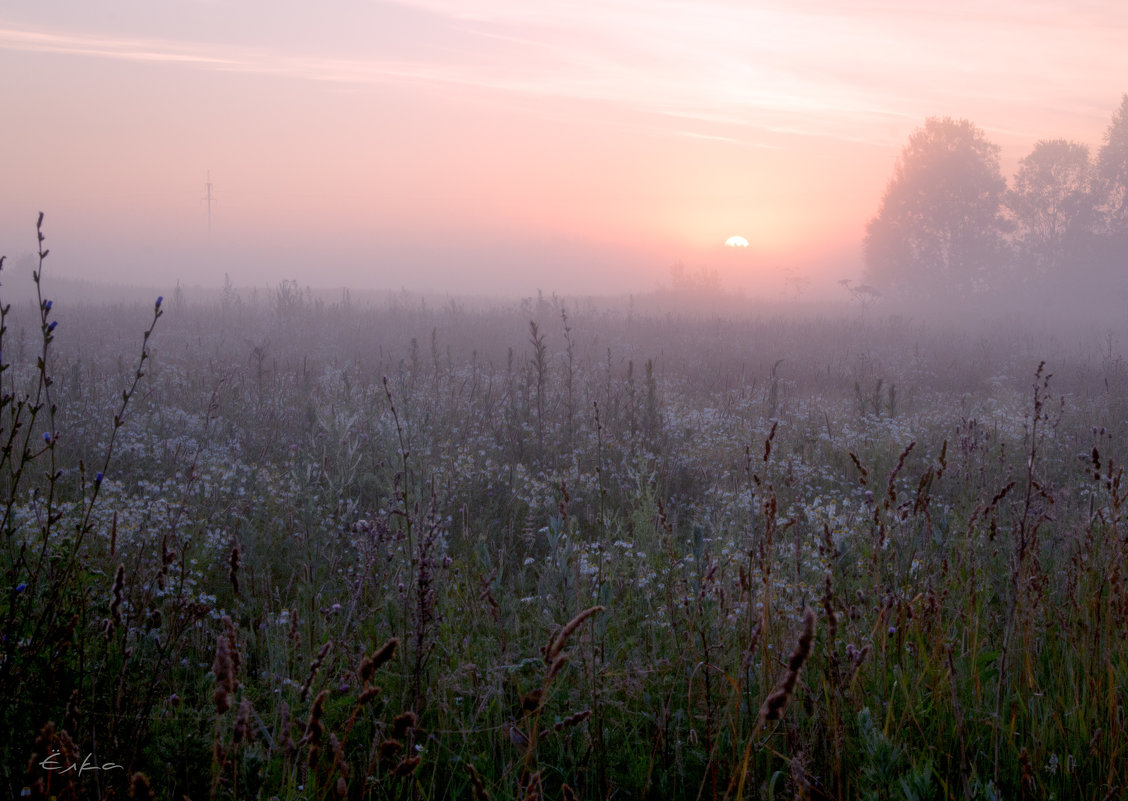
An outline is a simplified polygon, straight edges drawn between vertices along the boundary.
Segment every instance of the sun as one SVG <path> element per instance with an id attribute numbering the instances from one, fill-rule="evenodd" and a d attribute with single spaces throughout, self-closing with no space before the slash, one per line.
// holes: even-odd
<path id="1" fill-rule="evenodd" d="M 726 240 L 725 245 L 732 248 L 747 248 L 749 244 L 748 240 L 741 236 L 736 235 L 730 237 Z"/>

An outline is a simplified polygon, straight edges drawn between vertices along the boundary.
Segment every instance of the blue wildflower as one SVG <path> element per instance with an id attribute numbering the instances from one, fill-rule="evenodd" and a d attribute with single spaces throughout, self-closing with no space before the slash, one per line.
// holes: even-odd
<path id="1" fill-rule="evenodd" d="M 101 483 L 103 479 L 104 476 L 102 471 L 98 471 L 95 477 L 95 482 L 97 483 Z"/>
<path id="2" fill-rule="evenodd" d="M 159 308 L 163 302 L 163 296 L 158 296 L 158 297 L 155 304 L 157 308 Z"/>
<path id="3" fill-rule="evenodd" d="M 58 322 L 56 321 L 52 321 L 49 325 L 47 330 L 49 331 L 49 332 L 54 330 L 58 324 Z"/>
<path id="4" fill-rule="evenodd" d="M 27 588 L 27 582 L 21 582 L 15 588 L 17 593 L 22 592 Z"/>
<path id="5" fill-rule="evenodd" d="M 50 444 L 52 438 L 50 432 L 44 432 L 43 434 L 43 438 L 45 443 Z"/>

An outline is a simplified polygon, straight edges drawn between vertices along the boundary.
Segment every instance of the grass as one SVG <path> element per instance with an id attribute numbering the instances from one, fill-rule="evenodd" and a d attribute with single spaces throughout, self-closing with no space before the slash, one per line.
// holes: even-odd
<path id="1" fill-rule="evenodd" d="M 219 304 L 55 308 L 46 297 L 42 238 L 37 307 L 4 307 L 0 327 L 0 479 L 4 486 L 0 594 L 0 767 L 10 797 L 283 798 L 812 798 L 907 799 L 1128 797 L 1124 697 L 1128 684 L 1125 487 L 1127 369 L 1113 343 L 1062 343 L 1018 329 L 991 337 L 892 320 L 799 320 L 622 314 L 553 299 L 483 310 L 320 303 L 293 290 L 249 300 L 230 289 Z M 86 759 L 106 770 L 55 770 Z"/>

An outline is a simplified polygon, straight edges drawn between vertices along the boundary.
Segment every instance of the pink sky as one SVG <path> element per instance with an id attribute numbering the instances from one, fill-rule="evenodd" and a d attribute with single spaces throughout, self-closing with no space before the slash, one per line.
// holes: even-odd
<path id="1" fill-rule="evenodd" d="M 1128 81 L 1128 7 L 1119 2 L 751 2 L 499 0 L 478 3 L 417 0 L 399 3 L 162 2 L 108 0 L 89 4 L 7 2 L 0 10 L 0 106 L 4 117 L 0 163 L 0 252 L 14 258 L 33 249 L 35 214 L 45 210 L 54 270 L 64 274 L 150 284 L 268 284 L 291 278 L 308 285 L 527 295 L 537 291 L 602 294 L 648 291 L 668 280 L 673 263 L 717 269 L 727 287 L 775 292 L 784 270 L 808 278 L 815 289 L 861 273 L 861 237 L 909 133 L 931 114 L 970 118 L 1003 147 L 1006 174 L 1038 139 L 1066 137 L 1097 148 Z M 209 235 L 204 186 L 209 170 L 216 199 Z M 731 234 L 747 237 L 752 247 L 737 252 L 722 245 Z"/>

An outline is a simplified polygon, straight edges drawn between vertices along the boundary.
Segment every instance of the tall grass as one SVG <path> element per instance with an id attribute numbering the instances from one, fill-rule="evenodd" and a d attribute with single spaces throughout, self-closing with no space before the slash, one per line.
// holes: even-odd
<path id="1" fill-rule="evenodd" d="M 50 303 L 41 239 L 37 308 L 0 307 L 0 473 L 4 481 L 0 763 L 9 796 L 207 798 L 1126 798 L 1128 757 L 1121 700 L 1128 683 L 1125 493 L 1124 365 L 1113 345 L 1064 346 L 1020 331 L 994 342 L 892 320 L 697 319 L 616 314 L 551 298 L 491 310 L 319 303 L 287 283 L 276 297 L 245 298 L 229 286 L 222 303 L 107 309 Z M 87 759 L 105 770 L 59 770 Z M 132 366 L 118 355 L 142 345 Z"/>

